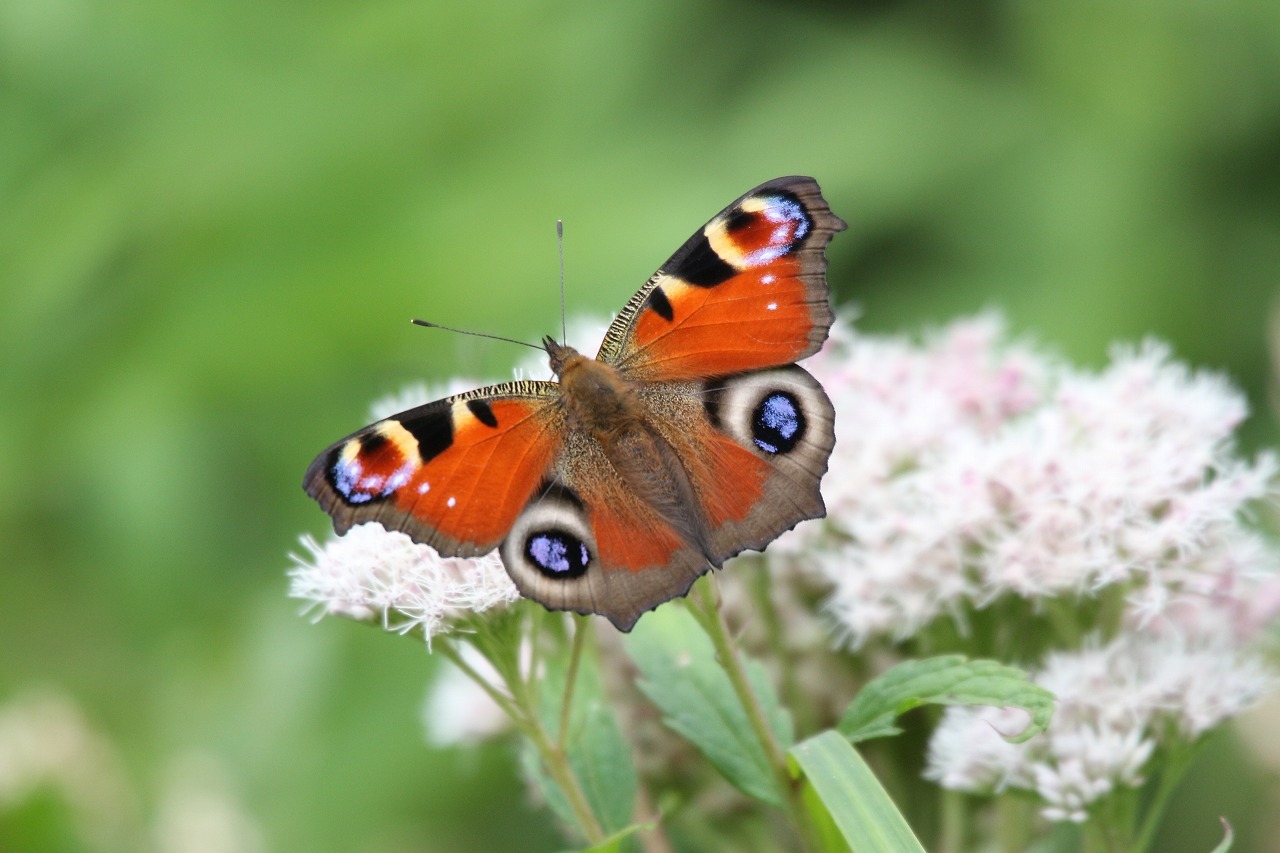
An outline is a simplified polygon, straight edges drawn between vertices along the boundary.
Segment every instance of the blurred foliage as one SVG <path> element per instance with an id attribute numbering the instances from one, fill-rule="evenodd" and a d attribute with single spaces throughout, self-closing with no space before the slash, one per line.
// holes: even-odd
<path id="1" fill-rule="evenodd" d="M 214 764 L 269 850 L 556 849 L 556 828 L 520 791 L 509 749 L 431 751 L 422 740 L 418 708 L 435 663 L 417 643 L 334 623 L 311 627 L 284 596 L 286 556 L 300 530 L 323 531 L 328 522 L 298 488 L 302 472 L 317 449 L 364 423 L 368 401 L 411 380 L 504 375 L 518 355 L 498 343 L 411 328 L 411 316 L 531 339 L 559 326 L 554 219 L 565 219 L 570 312 L 614 311 L 694 228 L 747 188 L 780 174 L 814 174 L 850 230 L 833 243 L 831 280 L 841 302 L 859 304 L 865 329 L 910 329 L 994 304 L 1021 330 L 1086 363 L 1101 363 L 1110 342 L 1156 334 L 1192 363 L 1230 372 L 1260 412 L 1245 429 L 1247 447 L 1270 445 L 1268 319 L 1280 270 L 1280 4 L 1267 0 L 1080 3 L 812 2 L 493 3 L 329 2 L 6 0 L 0 3 L 0 434 L 1 600 L 0 701 L 37 686 L 67 694 L 118 753 L 139 816 L 130 847 L 152 831 L 173 763 L 194 752 Z M 65 804 L 39 796 L 0 818 L 2 849 L 106 848 L 69 829 Z M 1238 827 L 1238 849 L 1264 849 L 1266 796 L 1221 804 Z M 1194 787 L 1169 842 L 1216 837 L 1215 807 L 1196 808 Z M 1217 772 L 1192 781 L 1221 791 Z"/>

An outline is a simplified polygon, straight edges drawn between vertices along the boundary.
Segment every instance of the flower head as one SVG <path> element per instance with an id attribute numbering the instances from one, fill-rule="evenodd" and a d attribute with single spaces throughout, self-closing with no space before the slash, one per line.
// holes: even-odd
<path id="1" fill-rule="evenodd" d="M 1143 769 L 1158 744 L 1174 740 L 1190 741 L 1253 704 L 1262 695 L 1275 687 L 1275 680 L 1258 658 L 1235 647 L 1228 637 L 1215 642 L 1173 635 L 1155 636 L 1128 632 L 1104 646 L 1050 655 L 1035 681 L 1056 694 L 1057 708 L 1049 730 L 1022 744 L 1010 744 L 1000 734 L 1011 729 L 999 723 L 1009 710 L 990 708 L 949 708 L 931 740 L 926 777 L 954 790 L 993 793 L 1009 787 L 1035 791 L 1044 802 L 1044 815 L 1051 820 L 1083 821 L 1091 804 L 1120 786 L 1135 787 L 1144 782 Z"/>
<path id="2" fill-rule="evenodd" d="M 781 577 L 827 584 L 826 607 L 844 643 L 856 648 L 878 638 L 904 641 L 939 620 L 952 617 L 962 639 L 991 602 L 1010 602 L 1001 613 L 1041 614 L 1059 600 L 1073 604 L 1106 595 L 1113 608 L 1067 608 L 1079 617 L 1062 637 L 1036 638 L 1051 645 L 1093 635 L 1087 648 L 1050 653 L 1031 665 L 1036 680 L 1059 698 L 1049 730 L 1023 744 L 1009 744 L 1002 735 L 1016 730 L 1008 709 L 950 708 L 931 740 L 927 776 L 948 788 L 993 794 L 1008 788 L 1035 791 L 1049 820 L 1085 820 L 1092 805 L 1118 788 L 1138 786 L 1156 749 L 1193 740 L 1248 707 L 1277 684 L 1256 648 L 1263 628 L 1280 610 L 1280 558 L 1274 545 L 1244 523 L 1252 504 L 1272 497 L 1277 458 L 1267 452 L 1250 461 L 1236 456 L 1232 433 L 1247 414 L 1243 396 L 1220 375 L 1189 370 L 1158 343 L 1115 349 L 1110 364 L 1100 371 L 1079 370 L 1034 347 L 1006 340 L 1000 319 L 990 315 L 954 323 L 917 344 L 903 337 L 857 336 L 838 323 L 827 348 L 808 364 L 836 403 L 838 439 L 824 488 L 829 514 L 765 554 Z M 1026 659 L 1033 649 L 1005 649 Z"/>
<path id="3" fill-rule="evenodd" d="M 515 602 L 520 596 L 495 552 L 475 558 L 445 558 L 429 547 L 415 543 L 404 533 L 387 531 L 377 522 L 355 526 L 343 536 L 332 538 L 322 546 L 308 535 L 300 540 L 310 553 L 309 559 L 293 555 L 296 565 L 290 572 L 291 596 L 311 602 L 319 616 L 336 615 L 363 621 L 378 620 L 385 629 L 402 633 L 421 629 L 427 640 L 452 629 L 457 618 Z"/>
<path id="4" fill-rule="evenodd" d="M 1207 596 L 1245 604 L 1276 582 L 1274 549 L 1240 523 L 1249 502 L 1266 497 L 1278 465 L 1270 453 L 1248 463 L 1233 454 L 1232 432 L 1247 413 L 1242 396 L 1219 375 L 1189 371 L 1157 343 L 1115 351 L 1111 365 L 1101 372 L 1079 371 L 1030 346 L 1004 341 L 1001 321 L 990 315 L 955 323 L 918 345 L 903 338 L 857 336 L 838 323 L 827 349 L 808 363 L 836 404 L 838 438 L 824 487 L 829 516 L 769 555 L 783 566 L 803 564 L 830 584 L 829 609 L 852 647 L 878 636 L 902 640 L 940 616 L 984 605 L 1007 593 L 1029 601 L 1065 595 L 1090 596 L 1111 585 L 1124 584 L 1135 622 L 1170 616 L 1170 609 Z M 1271 592 L 1271 612 L 1251 614 L 1253 626 L 1273 614 L 1277 595 Z"/>

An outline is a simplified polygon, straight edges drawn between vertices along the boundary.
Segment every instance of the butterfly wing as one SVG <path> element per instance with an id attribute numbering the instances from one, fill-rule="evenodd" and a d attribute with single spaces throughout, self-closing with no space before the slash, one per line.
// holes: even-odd
<path id="1" fill-rule="evenodd" d="M 824 252 L 832 236 L 847 226 L 832 213 L 813 178 L 788 176 L 762 184 L 728 206 L 688 240 L 629 301 L 609 329 L 597 357 L 635 384 L 647 412 L 645 422 L 658 433 L 689 481 L 694 499 L 689 510 L 705 533 L 698 549 L 670 543 L 670 530 L 649 522 L 638 526 L 631 506 L 618 524 L 632 524 L 628 537 L 669 555 L 667 568 L 657 558 L 620 560 L 637 591 L 629 608 L 637 613 L 684 592 L 699 573 L 746 549 L 759 550 L 802 520 L 826 514 L 819 489 L 834 443 L 834 407 L 815 379 L 793 363 L 819 350 L 832 322 Z"/>
<path id="2" fill-rule="evenodd" d="M 682 594 L 710 567 L 748 548 L 759 549 L 801 520 L 825 514 L 818 486 L 834 442 L 832 405 L 814 379 L 798 367 L 782 367 L 818 351 L 832 321 L 825 275 L 825 246 L 845 224 L 832 214 L 813 179 L 794 177 L 766 182 L 734 202 L 691 237 L 627 304 L 608 331 L 596 359 L 614 366 L 640 397 L 646 428 L 656 434 L 658 451 L 689 484 L 689 504 L 679 518 L 665 516 L 635 490 L 636 471 L 620 472 L 593 436 L 571 430 L 553 481 L 541 485 L 502 546 L 502 559 L 522 593 L 552 608 L 604 614 L 621 630 L 628 631 L 643 612 Z"/>
<path id="3" fill-rule="evenodd" d="M 350 435 L 316 456 L 304 479 L 304 488 L 331 516 L 339 534 L 363 522 L 377 521 L 390 530 L 398 530 L 448 556 L 473 556 L 500 547 L 504 566 L 522 594 L 551 608 L 603 614 L 628 631 L 642 612 L 685 591 L 706 568 L 706 560 L 618 478 L 595 437 L 565 422 L 558 384 L 542 382 L 518 382 L 484 388 L 408 410 Z"/>
<path id="4" fill-rule="evenodd" d="M 700 379 L 792 363 L 816 352 L 824 342 L 832 322 L 824 251 L 832 236 L 847 226 L 831 212 L 817 183 L 809 177 L 785 177 L 762 184 L 727 207 L 688 240 L 630 300 L 608 330 L 597 358 L 618 367 L 625 377 L 641 381 L 672 381 Z"/>
<path id="5" fill-rule="evenodd" d="M 521 381 L 486 387 L 411 409 L 365 428 L 325 449 L 311 464 L 304 478 L 304 488 L 332 517 L 336 532 L 342 533 L 357 524 L 376 520 L 388 529 L 401 531 L 447 556 L 473 556 L 493 550 L 503 540 L 539 483 L 545 479 L 563 443 L 563 412 L 556 404 L 560 390 L 556 383 Z"/>
<path id="6" fill-rule="evenodd" d="M 833 406 L 818 381 L 796 364 L 710 379 L 696 384 L 658 384 L 644 390 L 645 404 L 664 415 L 654 421 L 686 471 L 708 530 L 709 558 L 715 565 L 745 550 L 763 550 L 768 543 L 803 520 L 826 515 L 819 487 L 835 442 Z"/>

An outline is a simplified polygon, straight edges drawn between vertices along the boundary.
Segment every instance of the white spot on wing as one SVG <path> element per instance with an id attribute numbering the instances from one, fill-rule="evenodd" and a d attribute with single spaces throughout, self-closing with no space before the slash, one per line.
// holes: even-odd
<path id="1" fill-rule="evenodd" d="M 456 497 L 450 496 L 447 501 L 447 506 L 452 509 L 456 504 Z"/>

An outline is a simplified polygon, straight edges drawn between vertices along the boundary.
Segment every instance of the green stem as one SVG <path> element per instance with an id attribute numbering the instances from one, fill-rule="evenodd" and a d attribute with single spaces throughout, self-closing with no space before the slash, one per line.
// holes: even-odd
<path id="1" fill-rule="evenodd" d="M 556 744 L 558 749 L 563 750 L 567 739 L 574 693 L 579 666 L 588 631 L 586 616 L 574 615 L 574 633 L 569 664 L 562 698 Z"/>
<path id="2" fill-rule="evenodd" d="M 1020 853 L 1027 848 L 1032 834 L 1031 825 L 1031 807 L 1025 799 L 1006 793 L 997 797 L 995 801 L 997 849 L 1005 853 Z"/>
<path id="3" fill-rule="evenodd" d="M 708 574 L 706 579 L 695 584 L 689 596 L 690 611 L 712 642 L 719 662 L 746 713 L 750 725 L 763 750 L 793 823 L 806 849 L 817 850 L 822 847 L 804 805 L 799 787 L 794 784 L 787 766 L 786 756 L 766 718 L 758 697 L 751 686 L 744 666 L 719 609 L 712 575 Z"/>
<path id="4" fill-rule="evenodd" d="M 965 849 L 966 823 L 967 819 L 965 798 L 962 793 L 947 789 L 940 789 L 940 828 L 938 848 L 939 853 L 958 853 Z"/>
<path id="5" fill-rule="evenodd" d="M 1083 825 L 1082 853 L 1108 853 L 1109 849 L 1105 833 L 1101 827 L 1091 820 Z"/>
<path id="6" fill-rule="evenodd" d="M 509 696 L 490 683 L 473 667 L 469 665 L 451 643 L 444 641 L 438 644 L 445 656 L 478 685 L 503 709 L 521 731 L 534 745 L 547 772 L 564 794 L 581 831 L 589 844 L 594 845 L 605 840 L 605 833 L 594 813 L 576 776 L 573 771 L 564 748 L 551 741 L 538 713 L 532 676 L 528 682 L 518 678 L 515 685 L 508 683 Z"/>
<path id="7" fill-rule="evenodd" d="M 1190 765 L 1197 751 L 1197 744 L 1186 745 L 1180 744 L 1172 748 L 1161 773 L 1160 782 L 1155 795 L 1146 810 L 1139 833 L 1130 848 L 1133 853 L 1145 853 L 1150 847 L 1170 797 Z"/>
<path id="8" fill-rule="evenodd" d="M 573 771 L 565 751 L 553 743 L 542 726 L 538 725 L 534 727 L 532 740 L 549 774 L 563 792 L 587 841 L 591 846 L 605 841 L 605 832 L 594 814 L 576 775 Z"/>
<path id="9" fill-rule="evenodd" d="M 452 642 L 445 639 L 436 639 L 437 646 L 447 659 L 483 690 L 494 701 L 522 732 L 528 734 L 529 723 L 520 707 L 506 694 L 493 685 L 463 658 Z"/>
<path id="10" fill-rule="evenodd" d="M 793 712 L 807 708 L 807 703 L 799 703 L 799 689 L 796 682 L 796 667 L 790 665 L 791 661 L 784 640 L 784 627 L 771 593 L 770 578 L 758 561 L 746 579 L 750 589 L 755 610 L 761 620 L 766 636 L 769 649 L 780 664 L 778 671 L 779 692 Z M 810 727 L 801 724 L 810 720 L 797 720 L 797 729 L 806 730 Z"/>

